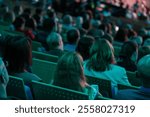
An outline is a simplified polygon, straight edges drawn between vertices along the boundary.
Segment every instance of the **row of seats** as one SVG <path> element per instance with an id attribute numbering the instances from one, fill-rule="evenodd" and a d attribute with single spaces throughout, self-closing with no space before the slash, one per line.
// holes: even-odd
<path id="1" fill-rule="evenodd" d="M 49 84 L 39 82 L 35 81 L 32 81 L 31 86 L 31 90 L 33 97 L 33 99 L 38 100 L 88 100 L 89 98 L 89 96 L 88 95 L 81 92 L 76 91 L 60 87 Z M 26 98 L 27 100 L 27 95 L 25 89 L 24 83 L 22 79 L 17 77 L 11 76 L 10 75 L 10 80 L 8 84 L 7 89 L 8 96 L 16 97 L 16 98 L 25 100 Z M 107 91 L 111 96 L 111 87 L 110 82 L 111 81 L 102 79 L 96 78 L 92 78 L 92 81 L 90 78 L 89 82 L 90 81 L 89 83 L 95 83 L 99 85 L 100 92 L 102 92 Z M 121 89 L 138 89 L 138 87 L 132 86 L 127 86 L 119 84 L 118 83 L 118 88 Z M 99 100 L 108 100 L 112 98 L 101 97 L 96 98 Z"/>
<path id="2" fill-rule="evenodd" d="M 52 55 L 44 54 L 40 52 L 33 51 L 32 54 L 33 52 L 33 63 L 32 67 L 33 73 L 34 73 L 40 77 L 42 78 L 45 83 L 50 83 L 52 80 L 53 74 L 55 70 L 57 64 L 58 58 L 58 57 Z M 129 82 L 134 86 L 139 86 L 143 85 L 141 83 L 140 78 L 137 78 L 136 73 L 137 72 L 133 72 L 127 71 L 127 74 Z"/>

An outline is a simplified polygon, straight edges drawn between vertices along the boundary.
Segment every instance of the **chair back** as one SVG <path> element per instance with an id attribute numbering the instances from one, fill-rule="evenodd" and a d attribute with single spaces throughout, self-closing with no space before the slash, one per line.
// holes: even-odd
<path id="1" fill-rule="evenodd" d="M 48 84 L 42 83 L 40 82 L 32 81 L 31 89 L 33 94 L 34 99 L 37 100 L 88 100 L 89 96 L 88 95 L 81 92 L 76 91 L 65 88 L 60 87 Z"/>

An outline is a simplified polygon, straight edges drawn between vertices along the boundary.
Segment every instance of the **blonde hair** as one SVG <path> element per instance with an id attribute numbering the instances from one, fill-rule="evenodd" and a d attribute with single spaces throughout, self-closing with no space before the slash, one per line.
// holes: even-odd
<path id="1" fill-rule="evenodd" d="M 67 53 L 61 57 L 59 61 L 58 62 L 56 69 L 54 79 L 54 83 L 52 84 L 67 88 L 79 91 L 83 91 L 83 89 L 86 84 L 86 79 L 83 73 L 82 63 L 83 61 L 82 57 L 77 53 L 75 52 L 69 52 Z"/>

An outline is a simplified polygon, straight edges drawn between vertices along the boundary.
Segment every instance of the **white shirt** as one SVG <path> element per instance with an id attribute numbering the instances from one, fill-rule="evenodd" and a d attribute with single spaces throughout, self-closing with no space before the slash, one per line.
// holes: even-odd
<path id="1" fill-rule="evenodd" d="M 117 86 L 118 82 L 120 84 L 130 85 L 129 81 L 128 80 L 127 73 L 126 75 L 126 70 L 122 67 L 116 65 L 110 64 L 110 70 L 102 71 L 104 72 L 99 71 L 95 71 L 92 69 L 89 70 L 86 66 L 87 65 L 87 61 L 85 61 L 83 66 L 84 70 L 84 74 L 88 76 L 91 76 L 96 77 L 106 79 L 111 81 L 111 83 L 113 91 L 115 91 L 115 95 L 117 90 Z"/>

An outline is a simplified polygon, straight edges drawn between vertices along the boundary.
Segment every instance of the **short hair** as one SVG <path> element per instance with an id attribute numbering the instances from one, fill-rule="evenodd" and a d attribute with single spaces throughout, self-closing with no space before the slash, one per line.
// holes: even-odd
<path id="1" fill-rule="evenodd" d="M 95 40 L 92 36 L 83 36 L 79 41 L 77 45 L 76 50 L 79 54 L 80 53 L 84 60 L 87 60 L 89 58 L 90 54 L 90 49 Z"/>
<path id="2" fill-rule="evenodd" d="M 46 18 L 43 22 L 43 25 L 42 26 L 44 31 L 48 31 L 51 32 L 56 25 L 56 23 L 54 19 L 47 18 L 47 20 Z"/>
<path id="3" fill-rule="evenodd" d="M 136 43 L 132 41 L 127 41 L 126 43 L 125 41 L 121 48 L 121 50 L 119 54 L 119 55 L 122 59 L 122 57 L 125 58 L 123 57 L 127 58 L 130 58 L 133 54 L 135 52 L 138 50 L 138 46 L 137 43 Z"/>
<path id="4" fill-rule="evenodd" d="M 150 46 L 143 46 L 139 48 L 138 53 L 138 61 L 144 56 L 150 54 Z"/>
<path id="5" fill-rule="evenodd" d="M 7 68 L 9 73 L 23 72 L 25 69 L 27 65 L 31 65 L 32 59 L 31 45 L 29 40 L 31 40 L 27 38 L 29 37 L 21 36 L 7 36 L 7 41 L 6 48 L 4 54 L 4 58 L 3 56 L 4 61 L 8 63 L 8 64 Z"/>
<path id="6" fill-rule="evenodd" d="M 15 28 L 16 29 L 21 28 L 21 26 L 25 24 L 25 19 L 22 17 L 17 17 L 13 23 L 13 24 Z"/>
<path id="7" fill-rule="evenodd" d="M 78 29 L 74 28 L 75 29 L 70 29 L 67 33 L 67 40 L 69 44 L 73 44 L 77 43 L 78 39 L 79 41 L 80 33 Z"/>
<path id="8" fill-rule="evenodd" d="M 113 47 L 112 44 L 108 43 L 110 42 L 104 39 L 99 39 L 95 41 L 90 50 L 90 56 L 89 60 L 87 64 L 87 68 L 90 69 L 92 69 L 96 71 L 103 71 L 108 70 L 110 69 L 109 65 L 110 67 L 110 64 L 115 62 L 114 53 Z"/>
<path id="9" fill-rule="evenodd" d="M 147 77 L 145 78 L 149 78 L 150 81 L 150 54 L 149 54 L 145 56 L 140 59 L 137 65 L 137 69 L 138 71 L 142 76 L 143 78 Z"/>
<path id="10" fill-rule="evenodd" d="M 46 40 L 48 45 L 49 45 L 49 49 L 52 50 L 52 49 L 56 49 L 60 46 L 60 42 L 64 43 L 62 41 L 61 35 L 57 33 L 53 32 L 51 33 L 50 34 L 47 38 Z"/>
<path id="11" fill-rule="evenodd" d="M 58 60 L 58 61 L 54 77 L 54 83 L 52 84 L 66 88 L 73 89 L 71 90 L 83 91 L 83 88 L 82 83 L 86 83 L 86 81 L 85 77 L 83 73 L 82 62 L 83 62 L 82 58 L 78 53 L 74 52 L 69 52 L 65 54 Z"/>
<path id="12" fill-rule="evenodd" d="M 71 15 L 65 15 L 63 18 L 63 23 L 66 24 L 71 24 L 73 21 L 73 19 Z"/>

